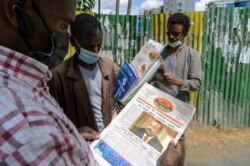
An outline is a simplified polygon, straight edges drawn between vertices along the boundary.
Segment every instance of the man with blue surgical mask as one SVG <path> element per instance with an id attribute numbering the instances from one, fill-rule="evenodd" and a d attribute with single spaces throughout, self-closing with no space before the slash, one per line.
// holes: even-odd
<path id="1" fill-rule="evenodd" d="M 82 136 L 87 140 L 93 140 L 99 138 L 98 132 L 103 130 L 111 121 L 111 109 L 115 99 L 112 97 L 113 89 L 119 69 L 117 65 L 112 62 L 112 60 L 106 57 L 100 57 L 99 51 L 101 47 L 103 39 L 103 34 L 101 26 L 98 20 L 93 16 L 89 14 L 80 14 L 76 16 L 75 22 L 71 26 L 71 35 L 70 39 L 72 44 L 76 51 L 74 55 L 70 58 L 52 70 L 53 78 L 49 83 L 51 93 L 63 108 L 65 113 L 78 129 Z"/>

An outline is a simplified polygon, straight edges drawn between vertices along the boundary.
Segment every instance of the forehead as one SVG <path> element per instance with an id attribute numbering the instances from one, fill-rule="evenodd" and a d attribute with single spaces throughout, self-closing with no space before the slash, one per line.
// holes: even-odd
<path id="1" fill-rule="evenodd" d="M 161 123 L 160 125 L 159 123 L 154 121 L 154 122 L 151 123 L 151 126 L 157 127 L 161 127 Z"/>
<path id="2" fill-rule="evenodd" d="M 97 33 L 94 35 L 86 35 L 76 36 L 77 40 L 78 41 L 83 44 L 94 45 L 101 43 L 102 43 L 103 38 L 103 34 L 101 33 Z"/>
<path id="3" fill-rule="evenodd" d="M 75 18 L 76 2 L 75 0 L 53 0 L 47 1 L 45 0 L 44 2 L 42 1 L 37 1 L 40 3 L 37 3 L 38 9 L 39 7 L 43 14 L 48 20 L 49 21 L 54 22 L 58 21 L 73 22 Z"/>
<path id="4" fill-rule="evenodd" d="M 172 23 L 168 24 L 168 31 L 175 32 L 182 32 L 184 27 L 182 26 L 184 25 L 178 24 L 170 24 Z"/>

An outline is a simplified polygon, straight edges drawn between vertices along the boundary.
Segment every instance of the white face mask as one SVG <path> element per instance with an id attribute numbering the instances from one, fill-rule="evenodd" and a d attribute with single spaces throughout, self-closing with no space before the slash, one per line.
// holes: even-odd
<path id="1" fill-rule="evenodd" d="M 182 41 L 180 40 L 178 40 L 172 43 L 169 42 L 168 45 L 173 48 L 177 47 L 182 44 Z"/>

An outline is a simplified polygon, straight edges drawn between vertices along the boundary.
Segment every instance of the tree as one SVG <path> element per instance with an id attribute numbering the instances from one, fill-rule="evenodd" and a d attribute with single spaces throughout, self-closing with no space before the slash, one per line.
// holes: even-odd
<path id="1" fill-rule="evenodd" d="M 91 11 L 94 7 L 95 5 L 95 0 L 77 0 L 77 11 L 82 11 L 87 12 Z"/>

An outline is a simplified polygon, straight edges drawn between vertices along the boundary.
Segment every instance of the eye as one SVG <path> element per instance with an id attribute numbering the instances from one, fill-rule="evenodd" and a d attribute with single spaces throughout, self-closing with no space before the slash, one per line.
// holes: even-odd
<path id="1" fill-rule="evenodd" d="M 64 23 L 60 25 L 60 31 L 63 32 L 68 32 L 69 26 L 69 24 Z"/>

